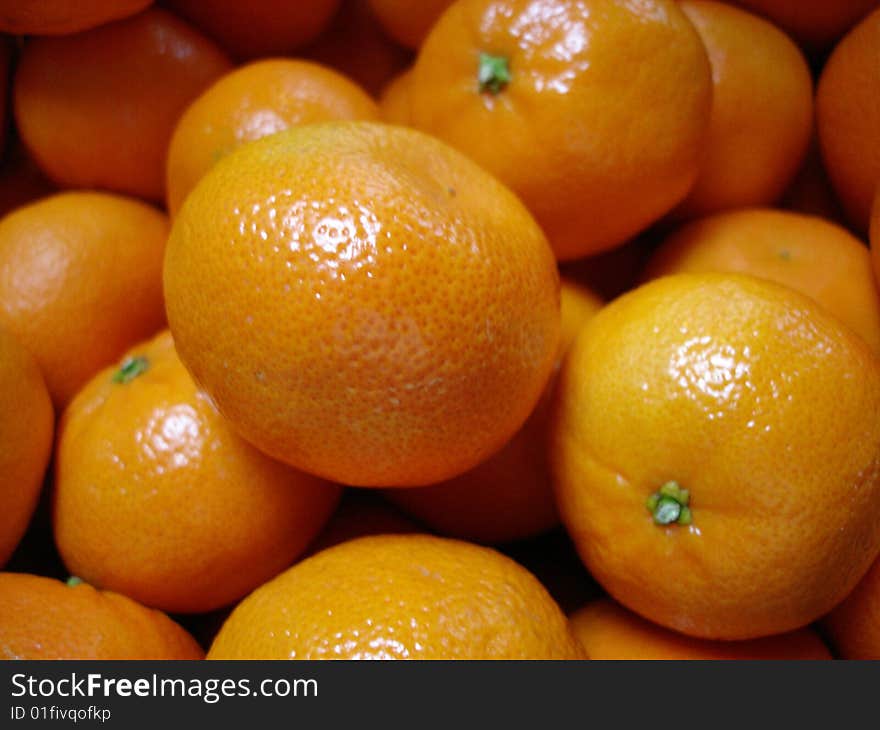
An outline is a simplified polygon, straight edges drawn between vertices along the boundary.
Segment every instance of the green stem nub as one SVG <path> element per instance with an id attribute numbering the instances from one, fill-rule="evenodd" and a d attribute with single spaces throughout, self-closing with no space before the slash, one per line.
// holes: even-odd
<path id="1" fill-rule="evenodd" d="M 677 482 L 669 481 L 660 487 L 660 489 L 649 497 L 646 504 L 647 508 L 652 515 L 655 524 L 663 526 L 673 524 L 690 525 L 692 521 L 692 515 L 689 506 L 689 491 L 681 488 Z"/>
<path id="2" fill-rule="evenodd" d="M 148 369 L 148 360 L 143 357 L 130 357 L 125 360 L 113 376 L 112 382 L 122 384 L 128 383 Z"/>
<path id="3" fill-rule="evenodd" d="M 84 582 L 82 579 L 76 576 L 70 576 L 66 582 L 67 587 L 74 587 Z"/>
<path id="4" fill-rule="evenodd" d="M 511 77 L 508 59 L 502 56 L 495 56 L 485 53 L 480 53 L 478 76 L 480 93 L 488 92 L 496 96 L 509 84 Z"/>

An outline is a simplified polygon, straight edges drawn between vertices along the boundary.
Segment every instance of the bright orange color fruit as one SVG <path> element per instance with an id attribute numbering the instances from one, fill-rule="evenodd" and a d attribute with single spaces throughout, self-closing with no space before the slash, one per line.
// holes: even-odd
<path id="1" fill-rule="evenodd" d="M 818 85 L 816 100 L 817 124 L 821 149 L 827 171 L 852 225 L 860 232 L 867 232 L 871 204 L 880 179 L 880 74 L 877 70 L 880 65 L 880 7 L 847 34 L 836 47 L 824 67 Z"/>
<path id="2" fill-rule="evenodd" d="M 330 26 L 317 40 L 297 54 L 336 69 L 364 88 L 374 97 L 378 97 L 381 91 L 391 79 L 406 68 L 412 62 L 412 53 L 391 40 L 383 30 L 368 5 L 369 0 L 343 0 L 340 9 Z"/>
<path id="3" fill-rule="evenodd" d="M 559 280 L 552 253 L 541 230 L 518 199 L 489 174 L 442 142 L 414 130 L 368 122 L 335 122 L 294 128 L 243 146 L 215 165 L 191 193 L 173 224 L 165 261 L 165 296 L 169 321 L 182 360 L 241 434 L 265 452 L 300 469 L 354 486 L 420 486 L 463 473 L 501 447 L 522 425 L 536 403 L 553 367 L 559 328 Z"/>
<path id="4" fill-rule="evenodd" d="M 440 534 L 485 543 L 501 543 L 535 536 L 558 525 L 559 519 L 555 503 L 546 447 L 555 377 L 551 378 L 538 404 L 522 428 L 499 452 L 464 474 L 438 484 L 414 489 L 395 489 L 384 492 L 386 497 Z M 569 347 L 582 327 L 602 306 L 602 301 L 592 293 L 570 282 L 563 281 L 561 291 L 561 333 L 556 362 L 557 369 Z"/>
<path id="5" fill-rule="evenodd" d="M 10 330 L 37 359 L 56 406 L 63 406 L 93 374 L 115 360 L 126 348 L 159 330 L 164 322 L 162 291 L 162 260 L 168 229 L 167 216 L 139 201 L 104 193 L 66 191 L 21 207 L 0 220 L 0 325 Z"/>
<path id="6" fill-rule="evenodd" d="M 121 595 L 97 590 L 86 584 L 67 585 L 55 579 L 20 573 L 0 573 L 0 658 L 30 660 L 72 659 L 79 660 L 193 660 L 203 659 L 203 652 L 192 637 L 163 613 L 146 608 Z"/>
<path id="7" fill-rule="evenodd" d="M 151 4 L 152 0 L 77 0 L 73 3 L 69 0 L 0 0 L 0 32 L 16 35 L 64 35 L 78 32 L 137 13 Z"/>
<path id="8" fill-rule="evenodd" d="M 674 632 L 654 624 L 627 610 L 608 598 L 592 602 L 575 612 L 570 619 L 573 631 L 591 659 L 602 660 L 831 660 L 831 654 L 814 630 L 806 628 L 783 634 L 743 641 L 727 642 L 698 639 Z"/>
<path id="9" fill-rule="evenodd" d="M 517 192 L 543 227 L 559 259 L 577 258 L 615 247 L 663 215 L 682 200 L 697 177 L 711 108 L 712 83 L 705 47 L 687 17 L 672 0 L 458 0 L 443 14 L 423 44 L 414 68 L 410 89 L 411 123 L 465 152 Z"/>
<path id="10" fill-rule="evenodd" d="M 209 659 L 574 659 L 585 658 L 560 609 L 533 575 L 513 561 L 486 547 L 424 535 L 370 536 L 342 543 L 308 558 L 255 591 L 237 606 L 218 634 L 208 653 Z"/>
<path id="11" fill-rule="evenodd" d="M 821 49 L 833 43 L 878 4 L 876 0 L 736 0 L 736 3 L 766 17 L 795 38 L 799 43 L 811 49 Z"/>
<path id="12" fill-rule="evenodd" d="M 380 113 L 382 120 L 388 123 L 408 126 L 410 119 L 409 98 L 412 73 L 409 69 L 395 77 L 383 90 L 379 100 Z"/>
<path id="13" fill-rule="evenodd" d="M 160 9 L 151 9 L 133 17 L 71 36 L 30 39 L 21 55 L 14 83 L 14 112 L 20 136 L 38 163 L 51 179 L 62 186 L 108 189 L 157 201 L 164 200 L 164 164 L 169 141 L 178 117 L 192 100 L 230 67 L 228 59 L 213 43 L 176 17 Z"/>
<path id="14" fill-rule="evenodd" d="M 252 63 L 236 69 L 220 79 L 193 102 L 179 120 L 170 143 L 167 164 L 167 192 L 169 213 L 174 216 L 191 189 L 216 161 L 241 145 L 293 126 L 332 120 L 377 119 L 380 114 L 375 101 L 357 85 L 335 71 L 312 62 L 299 60 L 273 59 Z"/>
<path id="15" fill-rule="evenodd" d="M 97 374 L 69 405 L 60 424 L 55 468 L 54 523 L 56 543 L 68 569 L 91 584 L 124 594 L 145 605 L 177 613 L 206 612 L 231 603 L 291 565 L 323 527 L 338 502 L 340 488 L 273 461 L 235 435 L 205 395 L 201 393 L 178 358 L 169 332 L 130 350 L 120 363 Z"/>
<path id="16" fill-rule="evenodd" d="M 673 273 L 730 272 L 748 274 L 771 280 L 801 292 L 819 303 L 862 338 L 880 356 L 880 297 L 872 268 L 871 255 L 862 242 L 840 226 L 817 217 L 770 209 L 748 209 L 715 215 L 687 224 L 668 236 L 654 254 L 645 270 L 644 278 L 655 278 Z"/>
<path id="17" fill-rule="evenodd" d="M 587 568 L 615 599 L 650 620 L 691 636 L 715 639 L 752 639 L 800 628 L 825 614 L 854 588 L 880 551 L 880 361 L 864 343 L 811 299 L 778 284 L 739 274 L 681 274 L 656 280 L 615 300 L 592 319 L 570 349 L 557 386 L 557 410 L 551 455 L 560 514 Z"/>
<path id="18" fill-rule="evenodd" d="M 434 24 L 447 7 L 452 4 L 453 0 L 424 0 L 414 3 L 409 0 L 369 0 L 370 7 L 387 33 L 401 45 L 417 50 Z"/>
<path id="19" fill-rule="evenodd" d="M 35 361 L 11 335 L 0 329 L 0 505 L 0 567 L 6 563 L 24 534 L 36 506 L 51 452 L 53 436 L 54 416 L 51 400 L 42 376 Z"/>
<path id="20" fill-rule="evenodd" d="M 880 660 L 880 562 L 875 562 L 867 574 L 851 593 L 823 620 L 823 626 L 832 645 L 843 659 L 862 660 Z"/>
<path id="21" fill-rule="evenodd" d="M 231 0 L 166 0 L 166 5 L 216 41 L 236 58 L 242 59 L 289 54 L 317 37 L 329 24 L 339 6 L 340 0 Z"/>
<path id="22" fill-rule="evenodd" d="M 700 172 L 693 187 L 675 212 L 676 216 L 690 218 L 726 209 L 773 203 L 779 199 L 798 170 L 810 142 L 813 113 L 811 72 L 803 55 L 794 42 L 775 26 L 759 17 L 721 2 L 689 0 L 679 4 L 697 30 L 707 50 L 712 67 L 713 91 L 712 109 Z"/>

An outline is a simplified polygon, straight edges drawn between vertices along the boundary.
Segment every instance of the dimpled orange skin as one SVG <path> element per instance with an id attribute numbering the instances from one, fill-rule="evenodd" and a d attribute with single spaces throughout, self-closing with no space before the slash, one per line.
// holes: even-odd
<path id="1" fill-rule="evenodd" d="M 538 404 L 522 428 L 500 451 L 473 469 L 448 481 L 422 488 L 389 490 L 384 493 L 387 498 L 440 534 L 484 543 L 495 544 L 531 537 L 550 530 L 559 523 L 547 457 L 546 443 L 555 377 L 551 378 Z M 604 304 L 590 291 L 563 280 L 561 291 L 561 334 L 556 367 L 582 327 Z"/>
<path id="2" fill-rule="evenodd" d="M 831 660 L 832 656 L 815 631 L 807 628 L 784 634 L 737 642 L 711 641 L 685 636 L 653 624 L 628 611 L 606 597 L 590 603 L 573 614 L 570 620 L 573 631 L 591 659 L 602 660 Z"/>
<path id="3" fill-rule="evenodd" d="M 370 536 L 342 543 L 306 559 L 242 600 L 225 623 L 207 654 L 211 659 L 586 659 L 561 610 L 533 575 L 512 560 L 490 549 L 463 542 L 422 535 Z"/>
<path id="4" fill-rule="evenodd" d="M 880 362 L 863 342 L 805 296 L 771 282 L 734 274 L 682 274 L 655 280 L 609 304 L 588 324 L 569 352 L 560 377 L 551 457 L 560 514 L 586 567 L 616 600 L 652 621 L 695 637 L 744 640 L 797 629 L 818 618 L 844 598 L 868 569 L 880 546 L 880 425 L 874 415 L 880 407 Z M 646 500 L 671 479 L 690 492 L 691 525 L 657 525 Z"/>
<path id="5" fill-rule="evenodd" d="M 240 145 L 296 125 L 341 119 L 378 119 L 379 112 L 375 101 L 354 83 L 333 70 L 308 61 L 273 59 L 253 63 L 236 69 L 216 82 L 190 105 L 177 124 L 170 145 L 166 169 L 168 208 L 171 215 L 175 215 L 187 194 L 214 163 Z"/>
<path id="6" fill-rule="evenodd" d="M 56 543 L 69 571 L 95 585 L 122 593 L 144 604 L 176 613 L 206 612 L 232 603 L 285 568 L 303 552 L 331 515 L 341 494 L 338 487 L 273 461 L 236 436 L 196 386 L 178 358 L 169 332 L 132 349 L 126 357 L 145 357 L 148 369 L 125 384 L 112 382 L 120 366 L 110 367 L 93 378 L 68 407 L 60 424 L 56 457 L 53 517 Z"/>
<path id="7" fill-rule="evenodd" d="M 339 5 L 338 0 L 249 0 L 166 0 L 166 5 L 214 39 L 236 58 L 243 59 L 288 54 L 314 39 L 327 27 Z"/>
<path id="8" fill-rule="evenodd" d="M 867 574 L 853 591 L 829 615 L 824 618 L 822 623 L 832 645 L 843 659 L 862 660 L 880 660 L 880 563 L 875 562 Z"/>
<path id="9" fill-rule="evenodd" d="M 61 659 L 80 660 L 198 660 L 204 658 L 204 653 L 192 637 L 163 613 L 144 607 L 122 595 L 98 590 L 84 583 L 70 587 L 55 579 L 27 574 L 0 572 L 0 659 L 43 660 Z"/>
<path id="10" fill-rule="evenodd" d="M 164 164 L 170 139 L 178 117 L 195 97 L 231 67 L 228 60 L 218 47 L 181 20 L 161 9 L 150 9 L 131 18 L 71 36 L 30 39 L 23 49 L 14 82 L 13 97 L 16 123 L 22 139 L 42 169 L 59 186 L 107 189 L 156 201 L 164 200 Z"/>
<path id="11" fill-rule="evenodd" d="M 368 0 L 343 0 L 339 10 L 329 28 L 311 44 L 298 54 L 334 68 L 360 85 L 376 98 L 391 79 L 411 64 L 413 54 L 390 39 L 383 30 L 368 5 Z"/>
<path id="12" fill-rule="evenodd" d="M 50 397 L 36 362 L 10 334 L 0 329 L 0 503 L 4 507 L 0 511 L 0 566 L 4 565 L 12 554 L 25 532 L 38 500 L 50 454 L 53 437 L 54 415 Z"/>
<path id="13" fill-rule="evenodd" d="M 400 44 L 413 49 L 418 49 L 433 25 L 448 6 L 452 4 L 453 0 L 422 0 L 417 3 L 413 3 L 408 0 L 369 0 L 370 7 L 388 34 Z"/>
<path id="14" fill-rule="evenodd" d="M 410 88 L 411 123 L 464 151 L 518 193 L 544 229 L 559 260 L 577 258 L 615 247 L 669 211 L 684 198 L 697 175 L 710 114 L 712 93 L 709 62 L 702 42 L 685 15 L 672 0 L 647 0 L 637 3 L 620 0 L 459 0 L 447 10 L 429 34 L 416 61 Z M 480 90 L 478 75 L 480 52 L 509 59 L 510 83 L 496 94 Z"/>
<path id="15" fill-rule="evenodd" d="M 803 46 L 813 49 L 821 49 L 833 43 L 877 5 L 877 0 L 800 0 L 735 0 L 740 5 L 756 13 L 763 15 L 791 35 Z"/>
<path id="16" fill-rule="evenodd" d="M 861 233 L 867 232 L 871 204 L 880 179 L 880 74 L 876 71 L 880 65 L 880 7 L 848 33 L 835 48 L 824 67 L 818 84 L 816 100 L 817 125 L 822 154 L 829 176 L 851 224 Z"/>
<path id="17" fill-rule="evenodd" d="M 646 280 L 674 273 L 737 272 L 771 280 L 801 292 L 819 303 L 868 343 L 875 353 L 880 354 L 880 299 L 872 267 L 871 255 L 863 243 L 842 227 L 817 217 L 769 209 L 749 209 L 710 216 L 683 226 L 666 238 L 649 261 L 644 274 Z"/>
<path id="18" fill-rule="evenodd" d="M 759 17 L 720 2 L 688 1 L 679 4 L 697 30 L 707 50 L 713 72 L 713 102 L 704 156 L 696 182 L 674 216 L 691 218 L 726 209 L 772 203 L 779 199 L 796 173 L 808 147 L 812 130 L 813 94 L 811 74 L 805 58 L 794 42 L 772 24 Z"/>
<path id="19" fill-rule="evenodd" d="M 259 448 L 290 465 L 338 482 L 358 486 L 422 486 L 465 472 L 501 447 L 527 419 L 553 368 L 559 329 L 559 279 L 552 253 L 540 229 L 513 194 L 472 162 L 439 141 L 413 130 L 367 122 L 335 122 L 290 129 L 244 146 L 216 164 L 191 193 L 174 222 L 165 260 L 166 309 L 180 357 L 236 429 Z"/>
<path id="20" fill-rule="evenodd" d="M 409 99 L 411 79 L 412 75 L 409 69 L 396 77 L 386 86 L 379 99 L 380 114 L 383 121 L 392 124 L 407 126 L 410 120 Z"/>
<path id="21" fill-rule="evenodd" d="M 78 0 L 74 3 L 66 0 L 0 0 L 0 32 L 16 35 L 61 35 L 79 32 L 136 13 L 150 5 L 153 0 Z"/>
<path id="22" fill-rule="evenodd" d="M 37 359 L 56 407 L 63 407 L 92 375 L 116 359 L 127 347 L 159 330 L 165 322 L 162 294 L 162 260 L 169 225 L 166 216 L 140 201 L 105 193 L 67 192 L 47 197 L 20 208 L 0 220 L 0 325 L 8 328 Z"/>

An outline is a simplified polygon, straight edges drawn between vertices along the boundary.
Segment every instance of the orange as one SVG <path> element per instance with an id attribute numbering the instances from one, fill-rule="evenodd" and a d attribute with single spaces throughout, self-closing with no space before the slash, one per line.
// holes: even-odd
<path id="1" fill-rule="evenodd" d="M 833 43 L 872 9 L 877 6 L 877 0 L 735 0 L 738 4 L 766 17 L 792 35 L 799 43 L 812 49 L 821 49 Z"/>
<path id="2" fill-rule="evenodd" d="M 473 469 L 448 481 L 422 488 L 388 490 L 385 494 L 387 498 L 441 534 L 486 543 L 501 543 L 533 536 L 546 531 L 559 524 L 545 446 L 548 429 L 554 379 L 550 381 L 537 406 L 522 428 L 500 451 Z M 581 328 L 602 306 L 601 300 L 590 292 L 570 282 L 563 282 L 561 290 L 561 333 L 557 356 L 557 366 Z"/>
<path id="3" fill-rule="evenodd" d="M 761 18 L 724 3 L 690 0 L 679 4 L 699 33 L 707 50 L 712 67 L 713 91 L 712 110 L 703 161 L 696 182 L 681 205 L 675 211 L 676 216 L 690 218 L 730 208 L 769 204 L 779 199 L 798 170 L 809 143 L 812 127 L 813 105 L 812 77 L 806 61 L 795 43 L 773 25 Z"/>
<path id="4" fill-rule="evenodd" d="M 369 536 L 343 543 L 308 558 L 254 592 L 238 605 L 221 629 L 209 651 L 209 659 L 583 659 L 583 652 L 571 633 L 566 618 L 534 576 L 513 561 L 486 547 L 424 535 Z"/>
<path id="5" fill-rule="evenodd" d="M 880 74 L 877 70 L 880 65 L 880 8 L 867 17 L 841 40 L 825 65 L 818 84 L 816 103 L 817 124 L 822 154 L 828 173 L 850 221 L 859 232 L 867 232 L 871 203 L 880 178 Z"/>
<path id="6" fill-rule="evenodd" d="M 402 45 L 414 49 L 418 49 L 431 28 L 448 6 L 452 4 L 453 0 L 422 0 L 417 3 L 413 3 L 409 0 L 369 0 L 371 8 L 388 34 Z"/>
<path id="7" fill-rule="evenodd" d="M 272 456 L 311 473 L 354 486 L 419 486 L 446 479 L 477 465 L 510 439 L 534 407 L 553 367 L 559 328 L 559 273 L 544 235 L 520 201 L 494 178 L 445 144 L 414 130 L 365 122 L 333 122 L 293 128 L 241 147 L 215 165 L 191 193 L 173 224 L 165 262 L 166 309 L 180 357 L 241 435 Z"/>
<path id="8" fill-rule="evenodd" d="M 744 273 L 771 280 L 799 291 L 815 300 L 867 342 L 876 353 L 880 355 L 880 298 L 872 269 L 871 257 L 867 248 L 844 228 L 817 217 L 769 209 L 750 209 L 714 215 L 685 225 L 667 237 L 648 263 L 644 276 L 650 278 L 684 272 L 695 273 L 711 271 Z"/>
<path id="9" fill-rule="evenodd" d="M 571 618 L 571 624 L 574 632 L 591 659 L 607 660 L 829 660 L 833 657 L 814 630 L 802 629 L 784 634 L 737 642 L 726 642 L 697 639 L 673 632 L 651 623 L 628 611 L 609 599 L 600 599 L 581 608 Z"/>
<path id="10" fill-rule="evenodd" d="M 55 579 L 20 573 L 0 573 L 0 659 L 45 660 L 57 659 L 80 660 L 190 660 L 203 658 L 203 652 L 191 636 L 161 612 L 146 608 L 121 595 L 97 590 L 86 584 L 72 580 L 67 585 Z"/>
<path id="11" fill-rule="evenodd" d="M 811 299 L 778 284 L 741 274 L 678 274 L 653 281 L 615 300 L 592 319 L 572 346 L 560 376 L 551 455 L 560 514 L 587 568 L 615 599 L 651 621 L 692 636 L 715 639 L 747 639 L 785 632 L 804 626 L 827 612 L 855 586 L 880 551 L 880 422 L 874 417 L 880 407 L 880 362 L 865 344 Z"/>
<path id="12" fill-rule="evenodd" d="M 136 16 L 75 35 L 56 38 L 33 38 L 24 46 L 14 83 L 14 112 L 20 135 L 40 166 L 52 180 L 64 187 L 83 187 L 107 189 L 159 201 L 164 199 L 164 163 L 174 124 L 189 102 L 230 67 L 227 59 L 214 44 L 174 16 L 160 9 L 150 9 Z"/>
<path id="13" fill-rule="evenodd" d="M 177 613 L 206 612 L 231 603 L 283 570 L 304 551 L 334 510 L 339 497 L 339 488 L 274 462 L 232 433 L 209 400 L 201 393 L 177 357 L 169 332 L 131 349 L 119 364 L 94 377 L 68 406 L 59 427 L 54 494 L 54 523 L 56 543 L 69 571 L 92 584 L 124 594 L 146 605 Z"/>
<path id="14" fill-rule="evenodd" d="M 338 508 L 317 538 L 309 547 L 309 555 L 346 541 L 370 535 L 403 534 L 425 532 L 422 528 L 373 490 L 362 490 L 350 488 L 346 491 Z"/>
<path id="15" fill-rule="evenodd" d="M 350 78 L 376 97 L 389 81 L 411 63 L 412 54 L 388 38 L 368 6 L 368 0 L 342 0 L 341 6 L 330 26 L 315 42 L 302 51 L 301 55 L 334 68 Z"/>
<path id="16" fill-rule="evenodd" d="M 425 41 L 415 65 L 410 88 L 411 123 L 465 152 L 517 192 L 543 227 L 559 259 L 571 259 L 613 248 L 663 215 L 684 198 L 697 175 L 711 108 L 712 83 L 706 51 L 691 23 L 673 0 L 458 0 L 441 17 Z"/>
<path id="17" fill-rule="evenodd" d="M 7 112 L 7 101 L 10 78 L 10 71 L 12 63 L 14 48 L 13 39 L 0 36 L 0 154 L 4 151 L 8 127 Z"/>
<path id="18" fill-rule="evenodd" d="M 828 635 L 832 645 L 843 659 L 864 660 L 880 660 L 880 562 L 875 562 L 867 574 L 858 585 L 823 621 L 823 626 Z"/>
<path id="19" fill-rule="evenodd" d="M 167 218 L 157 210 L 138 201 L 104 193 L 65 192 L 23 206 L 0 220 L 0 325 L 8 328 L 37 359 L 56 406 L 63 406 L 90 377 L 117 358 L 127 347 L 159 330 L 164 322 L 161 271 L 164 247 L 168 231 Z"/>
<path id="20" fill-rule="evenodd" d="M 380 112 L 382 120 L 390 124 L 408 125 L 410 120 L 409 100 L 411 77 L 411 70 L 407 70 L 394 77 L 386 86 L 382 92 L 379 102 Z"/>
<path id="21" fill-rule="evenodd" d="M 0 501 L 3 507 L 0 511 L 0 566 L 5 564 L 23 536 L 36 506 L 50 454 L 53 435 L 54 416 L 51 401 L 42 376 L 34 360 L 11 335 L 0 329 Z"/>
<path id="22" fill-rule="evenodd" d="M 308 61 L 275 59 L 257 62 L 238 68 L 220 79 L 190 105 L 177 124 L 170 145 L 167 163 L 167 191 L 169 213 L 175 215 L 183 200 L 195 184 L 214 163 L 240 145 L 293 126 L 337 119 L 377 119 L 379 114 L 376 103 L 358 86 L 333 70 Z"/>
<path id="23" fill-rule="evenodd" d="M 117 20 L 138 12 L 151 4 L 152 0 L 78 0 L 74 2 L 67 0 L 0 0 L 0 32 L 16 35 L 61 35 L 79 32 L 112 21 Z"/>
<path id="24" fill-rule="evenodd" d="M 870 240 L 870 247 L 874 272 L 876 281 L 880 284 L 880 187 L 878 187 L 878 192 L 873 203 L 869 234 Z"/>
<path id="25" fill-rule="evenodd" d="M 288 54 L 318 36 L 328 25 L 339 5 L 338 0 L 249 0 L 166 0 L 166 5 L 220 44 L 235 57 L 241 59 Z"/>

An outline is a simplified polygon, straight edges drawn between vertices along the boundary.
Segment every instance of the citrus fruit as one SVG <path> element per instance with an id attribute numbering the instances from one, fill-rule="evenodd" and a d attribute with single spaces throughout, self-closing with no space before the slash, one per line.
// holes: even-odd
<path id="1" fill-rule="evenodd" d="M 342 543 L 306 559 L 252 593 L 236 607 L 209 649 L 209 659 L 574 659 L 585 658 L 560 609 L 533 576 L 515 562 L 490 549 L 463 542 L 422 535 L 370 536 Z"/>
<path id="2" fill-rule="evenodd" d="M 384 89 L 379 99 L 380 114 L 383 121 L 393 124 L 408 125 L 410 120 L 409 103 L 409 98 L 411 75 L 411 71 L 407 70 L 394 78 Z"/>
<path id="3" fill-rule="evenodd" d="M 876 70 L 880 64 L 880 9 L 877 9 L 848 33 L 835 48 L 824 67 L 818 84 L 816 100 L 816 118 L 822 154 L 828 174 L 852 225 L 861 233 L 867 231 L 871 203 L 880 178 L 880 73 Z"/>
<path id="4" fill-rule="evenodd" d="M 438 484 L 414 489 L 396 489 L 385 492 L 387 498 L 440 534 L 487 543 L 501 543 L 533 536 L 546 531 L 559 524 L 546 450 L 546 443 L 554 379 L 552 378 L 538 404 L 522 428 L 500 451 L 468 472 Z M 570 282 L 563 281 L 561 291 L 561 333 L 557 356 L 557 367 L 580 329 L 602 306 L 601 300 L 590 292 Z"/>
<path id="5" fill-rule="evenodd" d="M 452 0 L 423 0 L 417 3 L 413 3 L 408 0 L 369 0 L 372 10 L 387 33 L 401 45 L 417 50 L 433 25 L 446 8 L 452 4 Z"/>
<path id="6" fill-rule="evenodd" d="M 150 5 L 153 0 L 78 0 L 74 4 L 68 0 L 0 0 L 0 32 L 18 35 L 59 35 L 75 33 L 136 13 Z"/>
<path id="7" fill-rule="evenodd" d="M 735 0 L 738 4 L 766 17 L 791 35 L 801 44 L 813 49 L 822 49 L 835 41 L 877 5 L 877 0 L 796 0 Z"/>
<path id="8" fill-rule="evenodd" d="M 368 6 L 368 0 L 342 0 L 341 6 L 330 26 L 318 39 L 303 50 L 299 55 L 329 66 L 344 74 L 376 97 L 388 82 L 411 63 L 412 53 L 389 39 Z"/>
<path id="9" fill-rule="evenodd" d="M 4 507 L 0 511 L 0 566 L 5 564 L 22 538 L 36 506 L 51 451 L 54 421 L 52 405 L 44 380 L 35 361 L 11 335 L 0 329 L 0 503 Z"/>
<path id="10" fill-rule="evenodd" d="M 771 280 L 797 290 L 818 302 L 867 342 L 876 353 L 880 354 L 880 300 L 868 249 L 844 228 L 821 218 L 771 209 L 749 209 L 713 215 L 683 226 L 668 236 L 646 266 L 645 278 L 654 278 L 675 273 L 716 271 L 748 274 Z"/>
<path id="11" fill-rule="evenodd" d="M 177 613 L 205 612 L 232 603 L 291 564 L 323 527 L 338 502 L 340 488 L 276 463 L 236 436 L 193 382 L 177 356 L 168 331 L 130 350 L 120 363 L 96 375 L 68 406 L 60 423 L 55 468 L 54 519 L 56 543 L 69 571 L 92 584 L 121 593 L 149 606 Z"/>
<path id="12" fill-rule="evenodd" d="M 216 41 L 233 56 L 240 59 L 289 54 L 318 36 L 328 25 L 339 5 L 338 0 L 249 0 L 166 0 L 166 5 Z"/>
<path id="13" fill-rule="evenodd" d="M 721 2 L 689 0 L 679 4 L 697 30 L 707 50 L 712 67 L 713 93 L 712 109 L 704 156 L 696 182 L 675 212 L 676 216 L 690 218 L 726 209 L 773 203 L 779 199 L 798 170 L 810 141 L 813 111 L 811 74 L 806 61 L 795 43 L 773 25 L 759 17 Z"/>
<path id="14" fill-rule="evenodd" d="M 880 362 L 865 343 L 810 299 L 779 284 L 744 275 L 706 273 L 663 277 L 620 297 L 593 318 L 570 349 L 559 379 L 551 456 L 560 515 L 588 569 L 615 599 L 651 621 L 693 636 L 715 639 L 747 639 L 790 631 L 819 618 L 847 595 L 868 569 L 880 549 L 880 424 L 874 416 L 880 406 Z"/>
<path id="15" fill-rule="evenodd" d="M 293 128 L 245 145 L 216 164 L 189 195 L 172 228 L 165 263 L 166 308 L 180 357 L 237 430 L 261 450 L 300 469 L 346 484 L 358 486 L 418 486 L 449 478 L 476 465 L 503 445 L 523 423 L 537 401 L 553 366 L 559 327 L 559 278 L 548 243 L 529 213 L 509 190 L 455 150 L 419 131 L 367 122 L 334 122 Z"/>
<path id="16" fill-rule="evenodd" d="M 832 644 L 842 658 L 856 660 L 880 660 L 880 563 L 875 562 L 867 574 L 851 593 L 823 620 L 823 626 Z"/>
<path id="17" fill-rule="evenodd" d="M 146 608 L 121 595 L 97 590 L 86 584 L 72 579 L 67 585 L 55 579 L 20 573 L 0 573 L 0 655 L 3 659 L 42 660 L 60 659 L 73 660 L 190 660 L 203 658 L 203 652 L 191 636 L 161 612 Z"/>
<path id="18" fill-rule="evenodd" d="M 240 67 L 221 78 L 193 102 L 179 120 L 171 140 L 167 163 L 167 192 L 169 213 L 173 216 L 190 190 L 214 163 L 240 145 L 297 125 L 340 119 L 376 119 L 379 115 L 376 103 L 355 84 L 337 72 L 312 62 L 297 60 L 273 59 L 253 63 Z"/>
<path id="19" fill-rule="evenodd" d="M 178 18 L 160 9 L 150 9 L 135 16 L 71 36 L 32 38 L 24 47 L 15 76 L 13 94 L 15 119 L 22 139 L 46 174 L 60 186 L 108 189 L 157 201 L 164 200 L 164 163 L 174 124 L 189 102 L 230 67 L 224 54 L 211 42 Z"/>
<path id="20" fill-rule="evenodd" d="M 63 406 L 94 373 L 114 360 L 129 346 L 159 330 L 164 322 L 162 291 L 162 260 L 168 229 L 168 219 L 159 211 L 139 201 L 104 193 L 66 191 L 23 206 L 0 220 L 0 325 L 8 328 L 37 359 L 56 406 Z"/>
<path id="21" fill-rule="evenodd" d="M 833 657 L 814 630 L 806 628 L 784 634 L 749 640 L 732 642 L 712 641 L 685 636 L 653 624 L 630 612 L 606 597 L 593 602 L 576 611 L 570 618 L 573 631 L 591 659 L 605 660 L 827 660 Z"/>
<path id="22" fill-rule="evenodd" d="M 411 123 L 462 150 L 512 188 L 522 198 L 545 231 L 559 260 L 576 258 L 612 248 L 655 221 L 683 199 L 696 178 L 710 114 L 712 90 L 709 62 L 701 40 L 683 12 L 670 0 L 460 0 L 450 6 L 430 32 L 418 56 L 410 84 Z"/>

